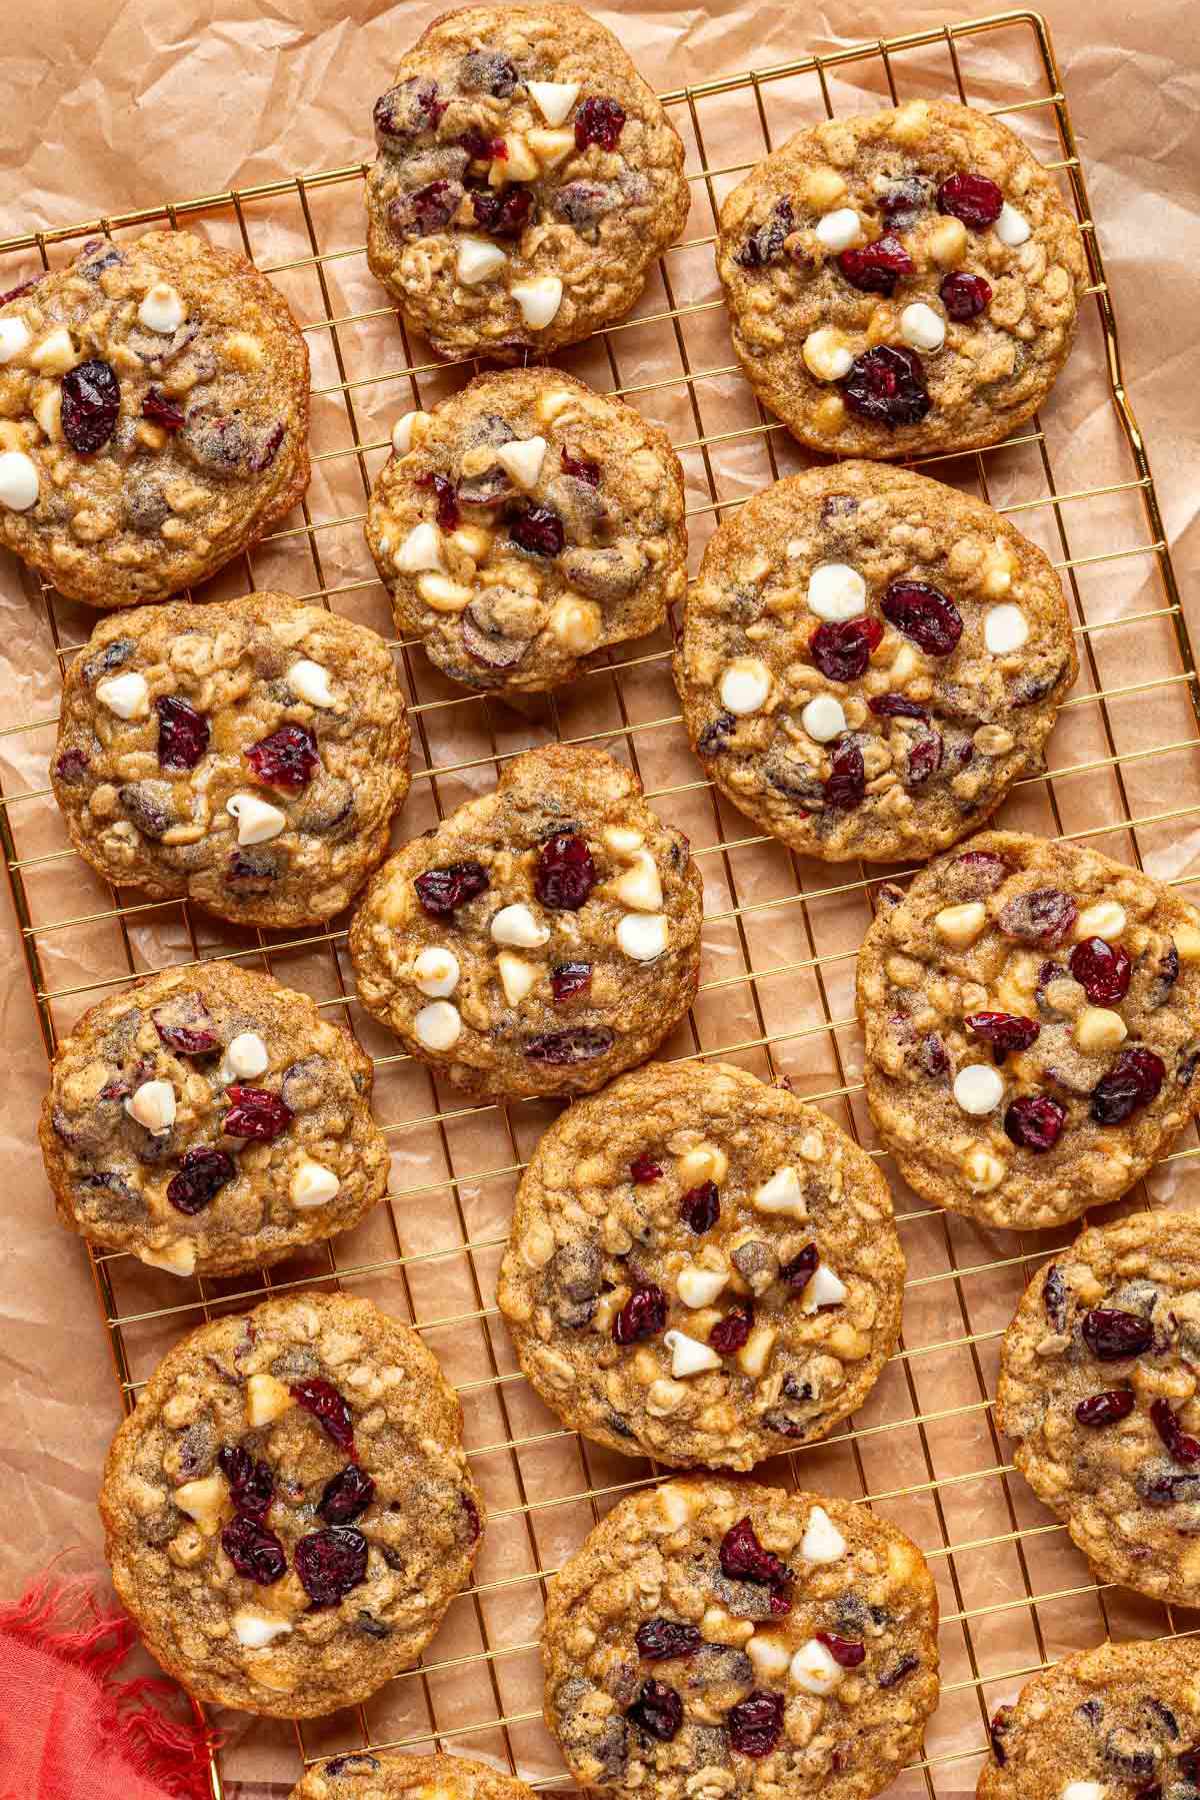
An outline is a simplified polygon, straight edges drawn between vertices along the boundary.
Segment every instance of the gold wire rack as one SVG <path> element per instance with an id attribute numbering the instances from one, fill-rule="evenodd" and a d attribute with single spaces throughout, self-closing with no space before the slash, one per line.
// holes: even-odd
<path id="1" fill-rule="evenodd" d="M 367 1747 L 442 1748 L 484 1758 L 541 1788 L 570 1786 L 541 1721 L 537 1632 L 547 1579 L 614 1498 L 655 1479 L 655 1467 L 607 1454 L 558 1426 L 522 1381 L 492 1300 L 516 1180 L 552 1106 L 457 1104 L 356 1007 L 341 925 L 293 934 L 235 931 L 178 902 L 126 901 L 73 858 L 48 790 L 60 676 L 94 621 L 9 562 L 0 571 L 0 602 L 25 618 L 29 678 L 7 695 L 0 733 L 0 835 L 46 1051 L 87 1004 L 165 964 L 226 956 L 264 967 L 344 1018 L 375 1059 L 377 1112 L 393 1144 L 393 1192 L 369 1222 L 305 1260 L 236 1280 L 176 1282 L 123 1256 L 91 1255 L 95 1285 L 125 1407 L 167 1345 L 198 1321 L 304 1284 L 349 1284 L 410 1319 L 437 1352 L 465 1403 L 468 1450 L 489 1501 L 490 1523 L 473 1586 L 455 1602 L 425 1661 L 364 1706 L 300 1728 L 222 1715 L 227 1744 L 212 1764 L 213 1795 L 284 1793 L 314 1756 Z M 1200 881 L 1186 835 L 1200 815 L 1200 704 L 1192 652 L 1144 443 L 1123 385 L 1116 324 L 1066 96 L 1044 19 L 1022 10 L 846 47 L 663 94 L 687 143 L 693 214 L 632 316 L 559 360 L 665 422 L 686 468 L 693 556 L 722 512 L 805 461 L 781 425 L 758 408 L 732 359 L 711 257 L 717 206 L 738 175 L 800 125 L 877 104 L 948 93 L 1015 122 L 1062 181 L 1085 235 L 1094 305 L 1047 412 L 996 449 L 925 462 L 939 478 L 979 493 L 1047 549 L 1064 577 L 1080 644 L 1081 676 L 1051 743 L 1052 768 L 1021 783 L 1005 807 L 1004 822 L 1098 846 L 1181 885 Z M 1013 1476 L 990 1413 L 997 1342 L 1047 1238 L 990 1233 L 920 1203 L 892 1176 L 909 1267 L 902 1343 L 866 1407 L 835 1439 L 760 1469 L 762 1478 L 862 1498 L 912 1533 L 931 1561 L 942 1595 L 943 1696 L 924 1749 L 891 1792 L 937 1800 L 974 1791 L 990 1712 L 1036 1668 L 1104 1636 L 1169 1635 L 1183 1627 L 1169 1609 L 1096 1584 L 1061 1530 Z M 603 744 L 636 768 L 653 803 L 689 832 L 706 878 L 705 965 L 696 1007 L 660 1054 L 731 1058 L 825 1106 L 878 1156 L 861 1097 L 852 990 L 854 959 L 882 872 L 805 863 L 723 806 L 688 754 L 669 672 L 671 637 L 664 631 L 557 695 L 514 711 L 445 683 L 407 641 L 393 643 L 411 698 L 416 769 L 401 828 L 407 838 L 493 782 L 502 760 L 548 738 Z M 0 241 L 0 290 L 51 264 L 51 249 L 94 235 L 199 221 L 274 277 L 303 321 L 314 359 L 314 480 L 297 522 L 286 524 L 205 590 L 205 598 L 274 585 L 391 631 L 386 602 L 361 538 L 364 501 L 397 412 L 434 401 L 464 376 L 413 347 L 365 270 L 360 163 Z M 1200 1145 L 1191 1132 L 1137 1190 L 1137 1203 L 1171 1201 L 1191 1178 Z"/>

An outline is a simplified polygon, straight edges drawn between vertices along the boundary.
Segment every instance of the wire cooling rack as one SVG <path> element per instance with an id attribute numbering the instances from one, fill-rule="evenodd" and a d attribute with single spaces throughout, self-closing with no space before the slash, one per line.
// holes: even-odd
<path id="1" fill-rule="evenodd" d="M 95 1284 L 125 1406 L 171 1341 L 201 1320 L 302 1284 L 345 1284 L 413 1321 L 463 1396 L 471 1461 L 490 1502 L 490 1523 L 473 1586 L 454 1603 L 424 1662 L 362 1707 L 300 1728 L 223 1714 L 226 1744 L 212 1770 L 213 1794 L 282 1795 L 313 1756 L 382 1745 L 473 1754 L 545 1788 L 570 1785 L 541 1722 L 537 1638 L 547 1578 L 616 1496 L 654 1479 L 654 1468 L 601 1451 L 560 1428 L 523 1383 L 494 1305 L 495 1280 L 517 1177 L 553 1106 L 461 1104 L 356 1007 L 342 923 L 300 934 L 235 931 L 179 902 L 151 903 L 106 887 L 73 857 L 47 787 L 60 677 L 94 620 L 8 562 L 0 566 L 0 603 L 19 668 L 0 729 L 0 832 L 46 1050 L 89 1004 L 151 969 L 202 957 L 232 957 L 269 970 L 347 1022 L 376 1059 L 376 1110 L 394 1150 L 391 1198 L 353 1234 L 259 1277 L 178 1282 L 127 1257 L 92 1256 Z M 1005 804 L 1004 823 L 1096 844 L 1181 886 L 1200 880 L 1189 836 L 1200 822 L 1196 673 L 1144 444 L 1122 385 L 1116 326 L 1066 98 L 1044 20 L 1017 11 L 731 75 L 663 95 L 686 141 L 694 205 L 682 242 L 668 251 L 635 314 L 560 360 L 667 425 L 686 468 L 693 560 L 722 512 L 806 461 L 780 424 L 759 409 L 733 362 L 711 256 L 717 206 L 743 169 L 801 125 L 874 105 L 947 93 L 1012 121 L 1061 180 L 1085 233 L 1092 296 L 1073 358 L 1043 414 L 1000 447 L 923 466 L 988 500 L 1046 548 L 1064 577 L 1080 647 L 1081 674 L 1051 743 L 1052 769 L 1025 780 Z M 1045 1662 L 1104 1637 L 1168 1635 L 1181 1627 L 1169 1609 L 1096 1583 L 1060 1528 L 1014 1477 L 990 1414 L 998 1339 L 1048 1238 L 988 1232 L 918 1202 L 891 1172 L 909 1269 L 902 1343 L 865 1408 L 835 1439 L 760 1469 L 763 1478 L 862 1498 L 916 1537 L 942 1592 L 943 1695 L 925 1750 L 891 1791 L 935 1800 L 974 1791 L 989 1713 Z M 654 805 L 689 833 L 706 880 L 704 977 L 694 1010 L 660 1054 L 725 1056 L 814 1100 L 874 1148 L 862 1097 L 851 982 L 880 870 L 810 863 L 757 833 L 716 795 L 685 748 L 664 631 L 553 697 L 515 711 L 447 684 L 406 641 L 395 644 L 414 719 L 414 786 L 400 825 L 407 839 L 492 782 L 503 759 L 550 738 L 602 744 L 634 765 Z M 466 377 L 409 342 L 364 266 L 361 163 L 0 242 L 0 291 L 85 236 L 196 222 L 271 273 L 304 324 L 314 363 L 314 482 L 298 515 L 204 590 L 206 598 L 277 586 L 391 632 L 389 611 L 360 534 L 365 498 L 397 413 L 434 400 Z M 1199 1146 L 1192 1131 L 1138 1189 L 1133 1203 L 1173 1200 L 1194 1177 Z"/>

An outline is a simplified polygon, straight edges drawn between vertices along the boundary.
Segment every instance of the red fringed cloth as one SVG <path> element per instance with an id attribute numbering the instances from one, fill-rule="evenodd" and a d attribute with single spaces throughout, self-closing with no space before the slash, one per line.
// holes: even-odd
<path id="1" fill-rule="evenodd" d="M 123 1612 L 103 1610 L 86 1578 L 60 1582 L 42 1576 L 11 1607 L 0 1606 L 0 1800 L 190 1800 L 211 1800 L 210 1761 L 216 1742 L 175 1683 L 148 1677 L 118 1678 L 118 1668 L 138 1641 L 135 1627 Z M 174 1718 L 156 1703 L 173 1703 Z"/>

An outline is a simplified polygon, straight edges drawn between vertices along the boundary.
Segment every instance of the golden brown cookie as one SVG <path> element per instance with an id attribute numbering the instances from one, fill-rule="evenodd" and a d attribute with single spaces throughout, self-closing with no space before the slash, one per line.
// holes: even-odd
<path id="1" fill-rule="evenodd" d="M 415 1755 L 365 1751 L 345 1753 L 310 1766 L 287 1800 L 531 1800 L 533 1791 L 523 1782 L 459 1754 Z"/>

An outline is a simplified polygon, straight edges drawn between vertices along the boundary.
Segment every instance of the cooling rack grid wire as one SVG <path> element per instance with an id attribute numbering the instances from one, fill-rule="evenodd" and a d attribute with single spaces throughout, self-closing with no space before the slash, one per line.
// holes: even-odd
<path id="1" fill-rule="evenodd" d="M 424 1662 L 362 1707 L 300 1727 L 222 1715 L 228 1739 L 212 1770 L 213 1793 L 283 1793 L 313 1756 L 382 1745 L 480 1756 L 544 1788 L 570 1785 L 541 1720 L 537 1634 L 548 1577 L 615 1497 L 654 1479 L 655 1468 L 603 1452 L 558 1427 L 520 1378 L 493 1299 L 516 1179 L 553 1106 L 464 1104 L 409 1058 L 355 1004 L 342 920 L 317 932 L 239 932 L 188 908 L 107 889 L 73 856 L 47 788 L 60 676 L 94 621 L 4 560 L 0 605 L 27 679 L 10 686 L 0 731 L 0 834 L 47 1052 L 86 1007 L 141 973 L 200 957 L 231 956 L 304 989 L 350 1026 L 376 1059 L 376 1109 L 394 1152 L 391 1198 L 357 1231 L 268 1273 L 220 1281 L 176 1281 L 122 1256 L 92 1256 L 96 1288 L 125 1405 L 170 1343 L 201 1320 L 299 1285 L 346 1285 L 413 1321 L 463 1397 L 469 1451 L 492 1513 L 473 1587 L 456 1601 Z M 801 125 L 874 105 L 948 93 L 1009 120 L 1054 170 L 1076 208 L 1089 252 L 1090 292 L 1074 357 L 1042 415 L 998 448 L 921 465 L 988 500 L 1048 550 L 1063 576 L 1080 646 L 1081 676 L 1050 745 L 1050 770 L 1019 784 L 1001 822 L 1096 845 L 1185 888 L 1200 881 L 1187 836 L 1200 814 L 1196 673 L 1144 444 L 1122 387 L 1116 329 L 1068 105 L 1045 22 L 1018 11 L 724 77 L 662 96 L 686 141 L 694 205 L 681 243 L 667 252 L 634 315 L 558 360 L 667 425 L 686 468 L 693 564 L 720 514 L 805 461 L 781 425 L 758 407 L 734 364 L 711 259 L 716 206 L 744 169 Z M 988 1233 L 917 1202 L 890 1171 L 909 1268 L 902 1343 L 866 1407 L 832 1440 L 759 1469 L 761 1478 L 863 1498 L 916 1537 L 941 1589 L 943 1696 L 925 1750 L 890 1792 L 934 1800 L 974 1792 L 990 1712 L 1035 1668 L 1104 1637 L 1170 1635 L 1187 1625 L 1169 1609 L 1096 1584 L 1060 1529 L 1014 1476 L 990 1414 L 998 1339 L 1027 1278 L 1046 1251 L 1069 1237 Z M 853 1005 L 853 962 L 883 871 L 798 859 L 719 801 L 685 746 L 664 633 L 612 656 L 611 665 L 519 713 L 445 683 L 408 641 L 395 644 L 414 716 L 414 784 L 399 829 L 408 838 L 491 784 L 505 758 L 550 738 L 602 744 L 634 765 L 654 805 L 689 833 L 706 879 L 705 961 L 698 1002 L 661 1055 L 726 1056 L 820 1104 L 878 1153 L 863 1103 Z M 69 256 L 85 236 L 192 224 L 249 255 L 281 286 L 306 330 L 314 368 L 314 481 L 300 513 L 204 590 L 209 598 L 275 585 L 391 632 L 389 613 L 360 534 L 365 498 L 398 412 L 433 401 L 474 371 L 446 368 L 406 337 L 364 266 L 361 163 L 0 242 L 0 291 Z M 1196 1180 L 1197 1136 L 1189 1131 L 1133 1198 L 1170 1201 Z"/>

